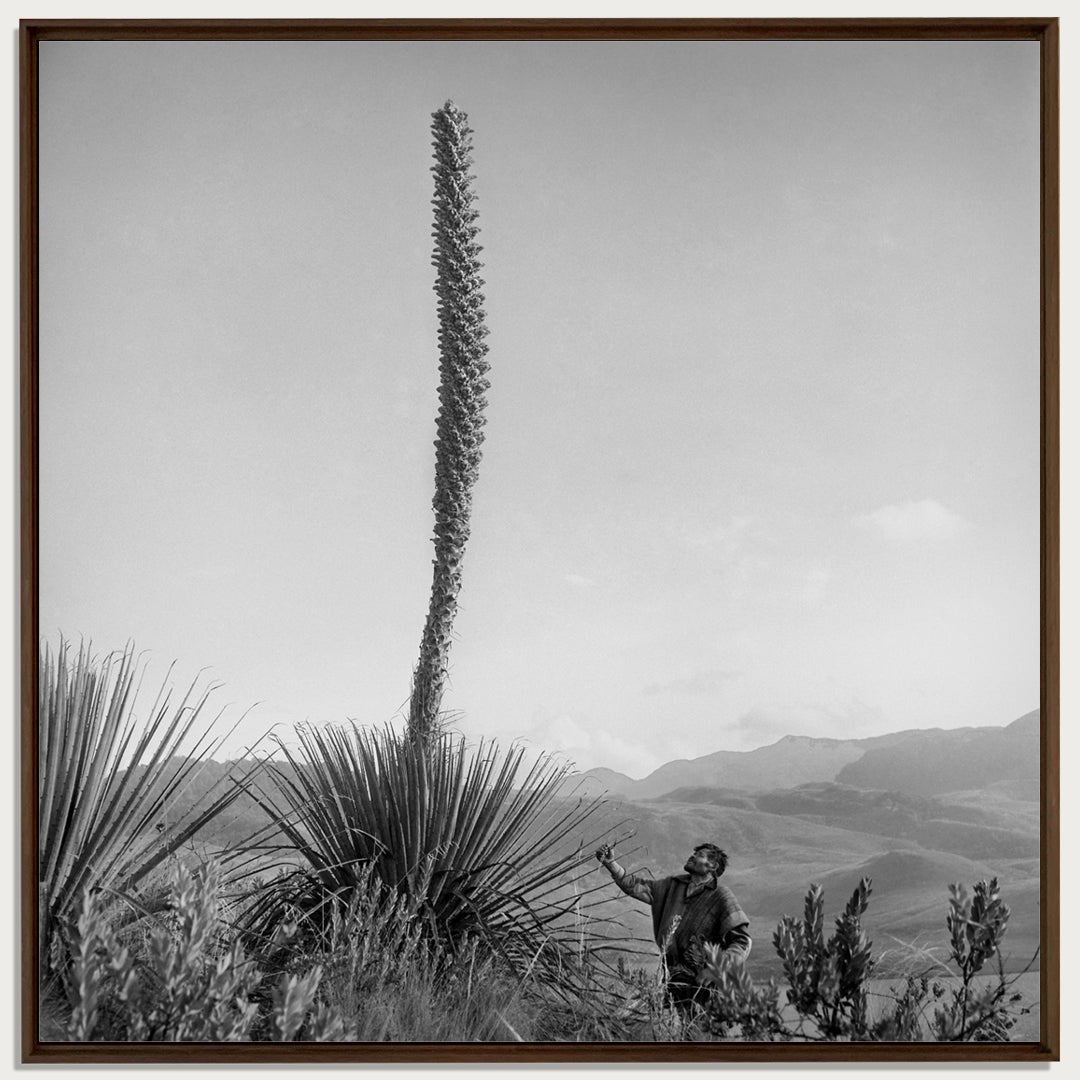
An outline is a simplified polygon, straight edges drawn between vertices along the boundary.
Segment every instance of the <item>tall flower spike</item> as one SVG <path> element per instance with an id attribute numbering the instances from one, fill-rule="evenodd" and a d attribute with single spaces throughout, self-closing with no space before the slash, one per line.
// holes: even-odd
<path id="1" fill-rule="evenodd" d="M 457 611 L 463 553 L 468 538 L 472 488 L 477 476 L 483 439 L 485 392 L 488 388 L 483 300 L 481 286 L 477 218 L 471 186 L 472 142 L 466 114 L 449 101 L 433 115 L 435 196 L 434 200 L 434 255 L 439 326 L 440 382 L 436 440 L 434 568 L 430 604 L 413 681 L 409 715 L 409 732 L 421 741 L 428 741 L 440 731 L 440 707 L 445 687 L 453 621 Z"/>

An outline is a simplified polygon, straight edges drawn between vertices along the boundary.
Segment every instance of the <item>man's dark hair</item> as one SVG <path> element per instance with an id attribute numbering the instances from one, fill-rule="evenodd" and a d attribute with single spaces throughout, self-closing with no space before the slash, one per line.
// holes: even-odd
<path id="1" fill-rule="evenodd" d="M 716 845 L 711 843 L 701 843 L 696 846 L 694 850 L 696 852 L 702 851 L 706 852 L 709 856 L 717 865 L 716 875 L 718 878 L 724 874 L 728 864 L 728 854 Z"/>

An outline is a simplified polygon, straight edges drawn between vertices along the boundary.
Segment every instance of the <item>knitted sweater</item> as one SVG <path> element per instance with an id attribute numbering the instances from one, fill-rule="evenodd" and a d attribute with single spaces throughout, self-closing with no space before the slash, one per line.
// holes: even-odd
<path id="1" fill-rule="evenodd" d="M 657 944 L 664 952 L 669 968 L 674 976 L 683 971 L 698 975 L 705 960 L 703 945 L 709 943 L 720 945 L 725 954 L 745 959 L 749 954 L 752 942 L 748 931 L 749 921 L 732 892 L 714 877 L 687 896 L 690 875 L 684 874 L 655 879 L 642 875 L 628 874 L 616 861 L 606 865 L 614 880 L 625 893 L 650 905 L 652 912 L 653 933 Z"/>

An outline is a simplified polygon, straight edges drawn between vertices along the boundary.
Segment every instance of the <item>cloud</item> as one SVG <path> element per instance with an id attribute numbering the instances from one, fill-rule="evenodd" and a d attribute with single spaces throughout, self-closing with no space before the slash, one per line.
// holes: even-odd
<path id="1" fill-rule="evenodd" d="M 592 579 L 576 573 L 569 573 L 564 576 L 564 580 L 568 583 L 579 588 L 590 588 L 595 587 L 597 583 Z"/>
<path id="2" fill-rule="evenodd" d="M 815 604 L 822 599 L 832 576 L 831 570 L 824 566 L 818 565 L 812 567 L 808 570 L 798 591 L 798 599 L 807 604 Z"/>
<path id="3" fill-rule="evenodd" d="M 771 707 L 755 707 L 742 714 L 726 730 L 741 741 L 741 745 L 747 749 L 768 745 L 787 735 L 837 739 L 860 738 L 866 733 L 880 728 L 883 721 L 883 712 L 854 696 L 848 699 L 826 703 L 796 704 Z"/>
<path id="4" fill-rule="evenodd" d="M 582 771 L 599 766 L 607 767 L 634 777 L 645 776 L 663 762 L 653 751 L 602 728 L 584 725 L 568 714 L 560 714 L 538 725 L 529 732 L 526 740 L 540 749 L 559 754 L 573 762 Z"/>
<path id="5" fill-rule="evenodd" d="M 642 691 L 644 696 L 653 696 L 663 694 L 678 694 L 702 696 L 717 692 L 726 684 L 739 676 L 741 672 L 716 669 L 699 671 L 687 677 L 646 685 Z"/>
<path id="6" fill-rule="evenodd" d="M 715 525 L 707 528 L 691 528 L 683 530 L 683 540 L 686 545 L 693 548 L 703 548 L 718 549 L 723 558 L 733 558 L 746 538 L 747 532 L 754 519 L 747 515 L 740 515 L 732 518 L 728 523 Z"/>
<path id="7" fill-rule="evenodd" d="M 740 715 L 734 724 L 728 726 L 729 731 L 742 737 L 746 743 L 756 746 L 763 745 L 791 732 L 793 719 L 790 713 L 758 708 L 754 708 Z"/>
<path id="8" fill-rule="evenodd" d="M 884 506 L 868 514 L 858 516 L 853 520 L 857 527 L 893 543 L 943 542 L 953 538 L 970 525 L 964 518 L 935 501 L 927 499 L 915 502 Z"/>

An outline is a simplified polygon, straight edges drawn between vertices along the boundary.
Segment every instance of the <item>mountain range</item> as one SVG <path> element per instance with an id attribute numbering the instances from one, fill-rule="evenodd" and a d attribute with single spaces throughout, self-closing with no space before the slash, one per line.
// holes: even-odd
<path id="1" fill-rule="evenodd" d="M 914 729 L 861 739 L 832 739 L 788 735 L 768 746 L 749 751 L 719 751 L 700 757 L 670 761 L 638 781 L 613 770 L 598 767 L 579 774 L 582 794 L 606 793 L 636 800 L 657 798 L 687 788 L 723 788 L 741 790 L 787 789 L 808 783 L 831 781 L 863 788 L 876 788 L 928 795 L 985 787 L 996 783 L 1039 782 L 1039 711 L 1033 711 L 1004 727 L 971 727 L 955 729 Z"/>

